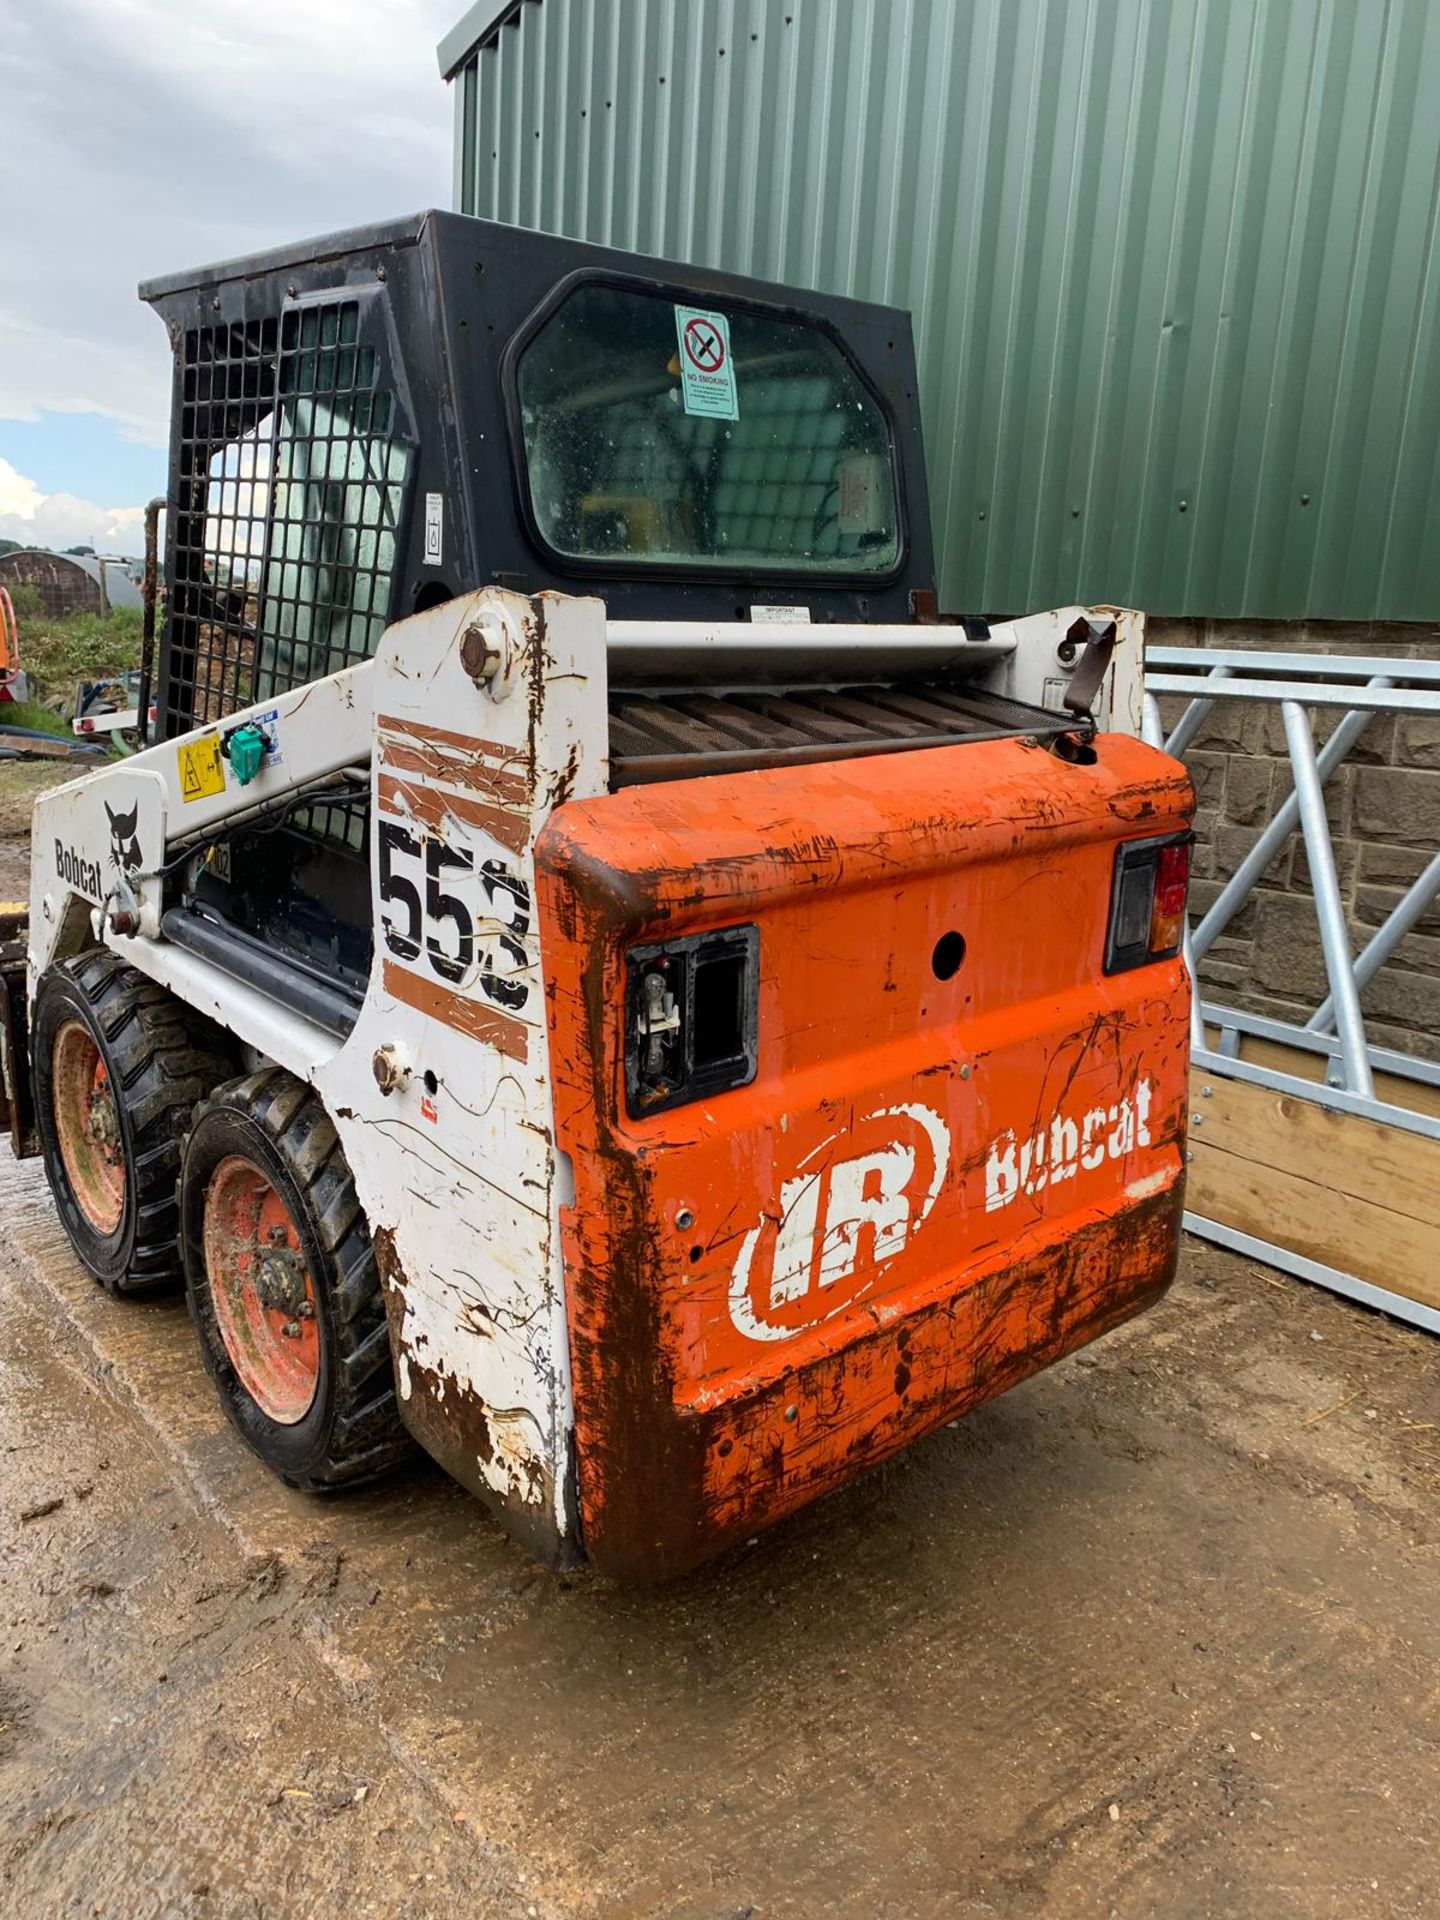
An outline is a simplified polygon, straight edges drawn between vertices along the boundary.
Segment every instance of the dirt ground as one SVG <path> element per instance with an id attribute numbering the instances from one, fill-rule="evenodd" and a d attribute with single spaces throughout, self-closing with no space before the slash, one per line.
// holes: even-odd
<path id="1" fill-rule="evenodd" d="M 30 815 L 35 797 L 44 790 L 78 776 L 84 769 L 79 765 L 40 760 L 33 763 L 0 761 L 0 902 L 21 901 L 28 899 Z"/>
<path id="2" fill-rule="evenodd" d="M 667 1589 L 628 1593 L 592 1576 L 545 1574 L 440 1472 L 420 1464 L 384 1487 L 338 1502 L 290 1494 L 266 1476 L 219 1415 L 180 1304 L 124 1305 L 102 1296 L 70 1256 L 34 1166 L 0 1161 L 0 1910 L 16 1917 L 564 1916 L 566 1920 L 734 1920 L 1258 1916 L 1432 1916 L 1440 1911 L 1440 1351 L 1433 1339 L 1194 1242 L 1175 1290 L 1155 1311 L 713 1567 Z"/>

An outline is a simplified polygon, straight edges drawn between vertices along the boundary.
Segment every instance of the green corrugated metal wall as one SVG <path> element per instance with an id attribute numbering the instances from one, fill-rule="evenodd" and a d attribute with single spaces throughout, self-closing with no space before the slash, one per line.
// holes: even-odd
<path id="1" fill-rule="evenodd" d="M 470 50 L 451 36 L 457 91 L 457 204 L 490 217 L 908 306 L 915 315 L 944 604 L 950 609 L 1017 610 L 1075 599 L 1135 603 L 1157 613 L 1410 620 L 1440 617 L 1440 386 L 1436 230 L 1440 201 L 1440 0 L 526 0 Z"/>

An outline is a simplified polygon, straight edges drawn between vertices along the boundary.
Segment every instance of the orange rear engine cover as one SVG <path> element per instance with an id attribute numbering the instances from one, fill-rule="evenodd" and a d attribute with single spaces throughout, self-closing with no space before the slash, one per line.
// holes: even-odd
<path id="1" fill-rule="evenodd" d="M 1178 958 L 1104 975 L 1116 843 L 1186 829 L 1194 799 L 1183 767 L 1126 735 L 1100 735 L 1095 765 L 1073 766 L 1028 741 L 1000 741 L 633 789 L 556 810 L 536 850 L 559 1143 L 574 1161 L 574 1201 L 563 1210 L 581 1508 L 587 1554 L 602 1569 L 631 1579 L 672 1575 L 788 1513 L 1134 1314 L 1162 1294 L 1176 1267 L 1183 1186 L 1190 983 Z M 626 952 L 742 924 L 759 929 L 758 1063 L 751 1084 L 637 1118 L 626 1110 Z"/>

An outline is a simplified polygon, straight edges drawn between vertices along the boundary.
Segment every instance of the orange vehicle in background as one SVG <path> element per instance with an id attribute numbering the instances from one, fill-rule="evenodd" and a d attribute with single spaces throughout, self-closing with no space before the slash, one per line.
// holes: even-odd
<path id="1" fill-rule="evenodd" d="M 17 698 L 16 689 L 21 680 L 18 626 L 11 597 L 4 587 L 0 585 L 0 702 L 13 701 Z"/>

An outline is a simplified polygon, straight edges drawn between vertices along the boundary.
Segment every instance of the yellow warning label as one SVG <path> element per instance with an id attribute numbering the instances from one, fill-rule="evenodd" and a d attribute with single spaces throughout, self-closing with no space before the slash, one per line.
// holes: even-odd
<path id="1" fill-rule="evenodd" d="M 218 736 L 211 735 L 194 742 L 181 744 L 177 750 L 178 768 L 182 800 L 188 803 L 203 797 L 223 794 L 225 790 L 225 774 Z"/>

